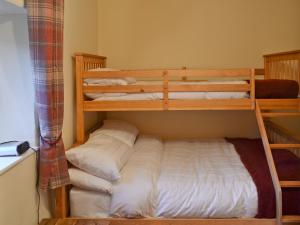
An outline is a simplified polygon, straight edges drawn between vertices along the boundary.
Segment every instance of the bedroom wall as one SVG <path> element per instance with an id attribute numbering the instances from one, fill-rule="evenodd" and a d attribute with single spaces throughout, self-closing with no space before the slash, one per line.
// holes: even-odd
<path id="1" fill-rule="evenodd" d="M 75 140 L 76 130 L 76 125 L 75 121 L 76 117 L 75 104 L 75 78 L 72 55 L 76 52 L 82 52 L 97 53 L 97 47 L 98 43 L 97 34 L 97 6 L 98 0 L 92 0 L 86 1 L 82 0 L 65 0 L 64 43 L 64 63 L 65 109 L 63 132 L 63 136 L 66 148 L 71 147 Z M 86 128 L 88 129 L 94 126 L 101 117 L 96 113 L 89 113 L 86 117 Z"/>
<path id="2" fill-rule="evenodd" d="M 249 1 L 231 0 L 227 1 L 211 0 L 147 0 L 143 1 L 137 0 L 98 0 L 98 54 L 108 56 L 108 67 L 133 69 L 146 68 L 180 68 L 184 66 L 191 68 L 214 68 L 263 67 L 262 55 L 273 52 L 300 49 L 300 16 L 299 12 L 300 6 L 300 0 L 257 0 Z M 157 132 L 164 133 L 166 137 L 177 137 L 175 129 L 180 128 L 180 133 L 184 131 L 186 136 L 220 136 L 229 134 L 233 136 L 257 136 L 254 114 L 237 112 L 213 112 L 217 117 L 211 117 L 209 112 L 158 112 L 154 114 L 142 113 L 108 113 L 108 117 L 120 117 L 135 121 L 143 131 L 153 131 L 154 126 Z"/>

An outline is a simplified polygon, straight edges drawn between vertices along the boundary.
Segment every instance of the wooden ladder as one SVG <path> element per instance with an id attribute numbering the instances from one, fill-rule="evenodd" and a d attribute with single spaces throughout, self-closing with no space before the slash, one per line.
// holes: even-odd
<path id="1" fill-rule="evenodd" d="M 272 151 L 279 149 L 287 149 L 300 148 L 300 144 L 293 144 L 282 143 L 270 144 L 267 135 L 264 118 L 287 117 L 300 117 L 300 99 L 294 100 L 256 100 L 256 116 L 259 128 L 260 133 L 264 147 L 266 156 L 272 179 L 273 184 L 275 189 L 276 199 L 276 218 L 277 224 L 288 223 L 295 223 L 300 224 L 300 215 L 282 215 L 282 188 L 300 188 L 300 181 L 286 180 L 279 180 L 279 178 L 275 166 L 272 154 Z M 290 111 L 286 112 L 273 112 L 269 110 L 293 110 L 293 112 Z M 267 112 L 263 112 L 263 110 L 268 110 Z"/>

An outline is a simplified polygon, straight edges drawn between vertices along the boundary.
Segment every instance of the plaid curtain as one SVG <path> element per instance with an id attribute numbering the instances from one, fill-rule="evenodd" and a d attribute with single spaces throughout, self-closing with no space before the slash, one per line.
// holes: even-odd
<path id="1" fill-rule="evenodd" d="M 35 102 L 39 125 L 40 133 L 39 174 L 39 187 L 43 190 L 53 189 L 65 185 L 69 183 L 69 178 L 64 146 L 62 138 L 63 111 L 64 103 L 63 68 L 63 32 L 64 0 L 27 0 L 26 5 L 28 16 L 29 42 L 33 68 L 35 76 Z"/>

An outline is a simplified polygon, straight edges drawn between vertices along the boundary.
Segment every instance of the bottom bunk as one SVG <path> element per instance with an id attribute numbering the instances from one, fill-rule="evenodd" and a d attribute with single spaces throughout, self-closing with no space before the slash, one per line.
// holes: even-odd
<path id="1" fill-rule="evenodd" d="M 233 224 L 244 220 L 246 225 L 258 220 L 251 218 L 269 218 L 266 223 L 275 224 L 276 210 L 276 197 L 262 143 L 259 139 L 225 139 L 203 140 L 180 140 L 164 141 L 153 136 L 138 135 L 138 130 L 131 125 L 121 122 L 106 121 L 103 127 L 92 134 L 86 144 L 70 150 L 66 153 L 68 160 L 79 169 L 74 168 L 70 169 L 71 179 L 73 186 L 70 192 L 70 207 L 71 217 L 100 218 L 140 218 L 155 219 L 195 219 L 199 222 L 198 218 L 219 219 L 227 219 Z M 300 159 L 290 152 L 283 150 L 277 150 L 273 155 L 278 174 L 284 179 L 300 180 Z M 300 189 L 283 190 L 283 211 L 285 215 L 291 215 L 300 214 Z M 258 224 L 263 224 L 264 219 L 260 219 Z"/>

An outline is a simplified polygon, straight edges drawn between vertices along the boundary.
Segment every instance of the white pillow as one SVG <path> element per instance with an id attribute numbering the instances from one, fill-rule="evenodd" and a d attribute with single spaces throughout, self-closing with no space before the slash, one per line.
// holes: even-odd
<path id="1" fill-rule="evenodd" d="M 85 190 L 96 191 L 112 194 L 112 184 L 108 181 L 103 179 L 87 173 L 81 170 L 75 168 L 71 168 L 67 171 L 69 171 L 70 179 L 71 184 L 77 187 L 81 188 Z"/>
<path id="2" fill-rule="evenodd" d="M 102 86 L 119 85 L 126 85 L 135 83 L 138 81 L 133 77 L 126 77 L 122 78 L 93 78 L 85 79 L 84 82 L 87 85 L 98 85 Z M 110 68 L 95 68 L 88 71 L 119 71 L 121 70 Z"/>
<path id="3" fill-rule="evenodd" d="M 120 177 L 120 171 L 134 150 L 126 144 L 115 138 L 104 134 L 99 134 L 91 140 L 90 139 L 84 144 L 67 151 L 66 152 L 66 156 L 69 162 L 73 164 L 76 167 L 86 172 L 101 178 L 111 181 L 118 180 Z"/>
<path id="4" fill-rule="evenodd" d="M 139 131 L 135 126 L 127 122 L 118 120 L 104 120 L 104 124 L 102 127 L 91 134 L 90 137 L 91 141 L 95 137 L 100 134 L 104 134 L 115 138 L 123 142 L 132 147 L 134 144 Z"/>

